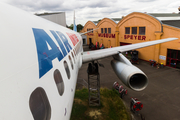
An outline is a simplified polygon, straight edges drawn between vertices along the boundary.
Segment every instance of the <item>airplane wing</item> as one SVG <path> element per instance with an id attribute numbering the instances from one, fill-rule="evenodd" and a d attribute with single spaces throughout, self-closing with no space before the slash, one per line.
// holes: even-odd
<path id="1" fill-rule="evenodd" d="M 174 40 L 176 40 L 179 38 L 166 38 L 168 39 L 164 39 L 152 41 L 140 43 L 130 45 L 122 46 L 111 48 L 104 49 L 92 51 L 89 51 L 83 52 L 83 63 L 89 62 L 92 61 L 106 57 L 117 54 L 123 52 L 132 50 L 145 47 L 158 44 Z"/>

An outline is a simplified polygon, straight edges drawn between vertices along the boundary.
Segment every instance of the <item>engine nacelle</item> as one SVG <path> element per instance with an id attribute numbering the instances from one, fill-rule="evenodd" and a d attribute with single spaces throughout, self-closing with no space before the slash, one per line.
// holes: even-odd
<path id="1" fill-rule="evenodd" d="M 127 86 L 132 89 L 136 91 L 139 91 L 143 90 L 147 87 L 148 83 L 148 79 L 146 75 L 138 68 L 131 64 L 129 60 L 120 53 L 120 54 L 113 56 L 114 58 L 115 59 L 111 61 L 111 65 L 116 74 L 121 81 Z"/>

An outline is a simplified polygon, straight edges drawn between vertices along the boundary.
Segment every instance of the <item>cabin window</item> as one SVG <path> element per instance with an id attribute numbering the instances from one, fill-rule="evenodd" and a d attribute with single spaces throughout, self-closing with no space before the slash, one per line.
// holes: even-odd
<path id="1" fill-rule="evenodd" d="M 50 120 L 51 116 L 51 109 L 48 98 L 47 97 L 46 93 L 43 88 L 39 87 L 35 89 L 30 96 L 29 103 L 30 109 L 33 116 L 34 120 Z"/>
<path id="2" fill-rule="evenodd" d="M 70 79 L 70 71 L 68 65 L 66 61 L 64 61 L 64 66 L 68 79 Z"/>
<path id="3" fill-rule="evenodd" d="M 68 58 L 69 56 L 69 60 L 71 64 L 71 68 L 73 69 L 73 63 L 71 58 L 69 54 Z"/>
<path id="4" fill-rule="evenodd" d="M 137 34 L 137 27 L 132 27 L 132 34 Z"/>
<path id="5" fill-rule="evenodd" d="M 76 58 L 76 55 L 75 50 L 73 50 L 75 56 Z"/>
<path id="6" fill-rule="evenodd" d="M 101 28 L 101 33 L 103 33 L 103 28 Z"/>
<path id="7" fill-rule="evenodd" d="M 139 27 L 139 35 L 145 35 L 145 27 Z"/>
<path id="8" fill-rule="evenodd" d="M 125 27 L 125 34 L 130 34 L 130 27 Z"/>
<path id="9" fill-rule="evenodd" d="M 111 34 L 111 28 L 108 28 L 108 33 Z"/>
<path id="10" fill-rule="evenodd" d="M 57 68 L 54 72 L 54 78 L 58 91 L 60 96 L 62 96 L 64 92 L 64 83 L 60 72 Z"/>
<path id="11" fill-rule="evenodd" d="M 71 53 L 75 64 L 75 59 L 72 51 Z"/>

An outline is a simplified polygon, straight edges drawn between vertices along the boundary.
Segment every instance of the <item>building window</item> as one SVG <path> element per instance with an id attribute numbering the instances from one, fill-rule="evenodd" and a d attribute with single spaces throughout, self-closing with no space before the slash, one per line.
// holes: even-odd
<path id="1" fill-rule="evenodd" d="M 64 66 L 68 79 L 70 79 L 70 71 L 68 65 L 66 61 L 64 61 Z"/>
<path id="2" fill-rule="evenodd" d="M 137 34 L 137 27 L 132 27 L 132 34 Z"/>
<path id="3" fill-rule="evenodd" d="M 59 70 L 57 68 L 54 72 L 54 78 L 58 91 L 60 96 L 62 96 L 64 92 L 64 83 L 61 75 Z"/>
<path id="4" fill-rule="evenodd" d="M 139 27 L 139 35 L 145 35 L 145 27 Z"/>
<path id="5" fill-rule="evenodd" d="M 93 33 L 92 29 L 93 30 L 94 29 L 90 28 L 89 31 L 92 31 L 89 33 Z"/>
<path id="6" fill-rule="evenodd" d="M 111 34 L 111 28 L 108 28 L 108 33 Z"/>
<path id="7" fill-rule="evenodd" d="M 35 89 L 30 96 L 29 103 L 30 109 L 33 116 L 34 120 L 50 120 L 51 116 L 51 107 L 48 99 L 46 93 L 43 88 L 39 87 Z"/>
<path id="8" fill-rule="evenodd" d="M 101 33 L 103 33 L 103 28 L 101 28 Z"/>
<path id="9" fill-rule="evenodd" d="M 107 33 L 107 28 L 104 28 L 104 32 Z"/>
<path id="10" fill-rule="evenodd" d="M 125 34 L 130 34 L 130 27 L 125 27 Z"/>
<path id="11" fill-rule="evenodd" d="M 69 54 L 68 58 L 69 56 L 69 60 L 71 64 L 71 68 L 73 69 L 73 63 L 71 58 Z"/>
<path id="12" fill-rule="evenodd" d="M 92 31 L 90 33 L 93 33 L 93 31 L 90 30 L 93 30 L 93 28 L 89 28 L 88 27 L 87 32 L 89 31 Z"/>

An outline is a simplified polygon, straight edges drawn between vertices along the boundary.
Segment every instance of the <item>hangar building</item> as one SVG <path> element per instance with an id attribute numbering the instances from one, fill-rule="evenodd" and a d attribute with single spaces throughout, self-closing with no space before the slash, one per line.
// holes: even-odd
<path id="1" fill-rule="evenodd" d="M 86 33 L 87 39 L 87 44 L 99 42 L 99 44 L 103 43 L 105 47 L 106 48 L 119 46 L 144 42 L 173 37 L 179 38 L 178 40 L 173 41 L 156 45 L 144 48 L 138 49 L 139 53 L 139 58 L 147 61 L 152 60 L 154 60 L 159 63 L 163 63 L 164 65 L 180 69 L 180 15 L 179 13 L 166 14 L 154 14 L 156 13 L 150 14 L 137 12 L 133 12 L 124 17 L 120 18 L 111 19 L 109 18 L 105 18 L 99 21 L 91 22 L 93 21 L 88 21 L 81 32 L 86 32 L 89 30 L 98 28 L 100 28 L 90 33 Z"/>

